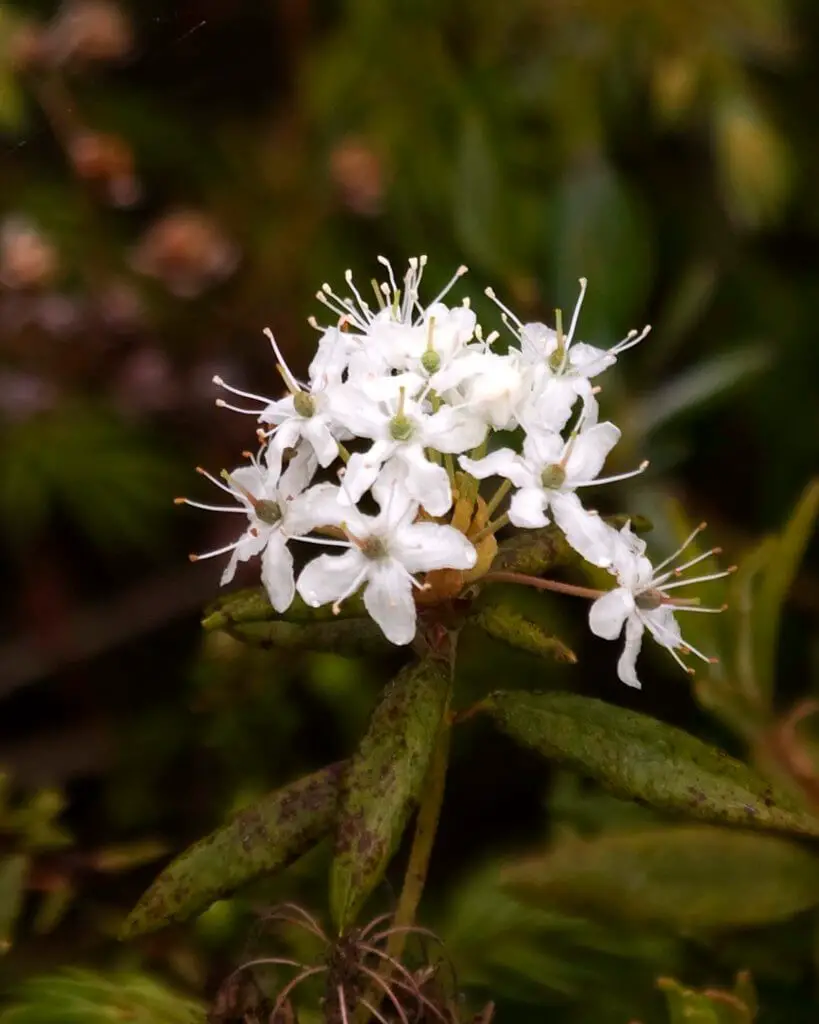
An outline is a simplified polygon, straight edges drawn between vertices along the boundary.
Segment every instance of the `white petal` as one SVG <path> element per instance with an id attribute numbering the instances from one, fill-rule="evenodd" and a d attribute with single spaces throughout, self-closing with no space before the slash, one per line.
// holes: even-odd
<path id="1" fill-rule="evenodd" d="M 310 381 L 319 387 L 325 387 L 328 383 L 340 380 L 343 373 L 347 366 L 350 352 L 354 344 L 352 340 L 353 336 L 347 332 L 343 332 L 336 327 L 332 327 L 325 331 L 318 343 L 317 350 L 308 370 Z"/>
<path id="2" fill-rule="evenodd" d="M 564 534 L 569 545 L 587 561 L 593 565 L 606 568 L 612 564 L 614 547 L 618 537 L 617 531 L 604 522 L 601 517 L 587 511 L 575 493 L 552 492 L 549 502 L 553 518 Z"/>
<path id="3" fill-rule="evenodd" d="M 532 473 L 525 465 L 519 456 L 510 448 L 501 448 L 480 459 L 474 460 L 463 455 L 458 461 L 464 469 L 477 479 L 485 479 L 491 476 L 501 476 L 510 480 L 516 486 L 521 487 L 533 484 Z"/>
<path id="4" fill-rule="evenodd" d="M 427 418 L 424 424 L 423 437 L 424 444 L 440 452 L 447 453 L 460 453 L 471 449 L 482 443 L 486 435 L 487 429 L 483 420 L 467 409 L 455 409 L 450 406 L 443 406 L 440 410 Z"/>
<path id="5" fill-rule="evenodd" d="M 296 589 L 308 605 L 315 607 L 336 601 L 347 595 L 361 574 L 368 569 L 369 560 L 356 548 L 352 548 L 340 556 L 323 554 L 311 561 L 302 571 L 296 585 Z"/>
<path id="6" fill-rule="evenodd" d="M 412 593 L 412 585 L 410 579 L 397 562 L 389 559 L 378 563 L 374 563 L 364 595 L 364 603 L 367 610 L 389 640 L 395 645 L 404 645 L 411 642 L 416 632 L 416 609 Z"/>
<path id="7" fill-rule="evenodd" d="M 333 391 L 332 408 L 333 418 L 357 436 L 374 439 L 383 438 L 387 435 L 390 413 L 381 404 L 370 399 L 362 389 L 346 383 Z"/>
<path id="8" fill-rule="evenodd" d="M 280 530 L 273 530 L 271 534 L 262 558 L 262 580 L 274 609 L 280 613 L 285 612 L 292 602 L 295 592 L 295 586 L 293 568 L 293 559 L 285 540 Z"/>
<path id="9" fill-rule="evenodd" d="M 263 498 L 266 492 L 266 474 L 262 472 L 258 466 L 253 464 L 242 466 L 232 471 L 229 475 L 229 485 L 242 503 L 248 508 L 252 508 L 252 504 L 245 495 L 248 494 L 255 498 Z"/>
<path id="10" fill-rule="evenodd" d="M 431 523 L 419 523 L 406 526 L 393 537 L 390 544 L 390 553 L 402 563 L 410 573 L 423 572 L 444 568 L 461 569 L 471 569 L 477 562 L 477 553 L 473 544 L 459 531 L 450 526 Z"/>
<path id="11" fill-rule="evenodd" d="M 565 443 L 560 434 L 554 431 L 542 429 L 535 429 L 527 434 L 524 440 L 523 449 L 523 457 L 535 479 L 539 479 L 540 475 L 544 466 L 558 462 L 563 454 Z"/>
<path id="12" fill-rule="evenodd" d="M 302 435 L 312 447 L 321 466 L 325 468 L 333 463 L 338 457 L 338 442 L 331 431 L 326 416 L 315 415 L 303 421 L 302 430 Z"/>
<path id="13" fill-rule="evenodd" d="M 429 461 L 420 445 L 402 445 L 396 452 L 392 460 L 402 462 L 406 472 L 405 481 L 407 493 L 421 504 L 430 515 L 435 517 L 444 515 L 452 505 L 452 494 L 449 478 L 444 468 Z"/>
<path id="14" fill-rule="evenodd" d="M 508 513 L 511 524 L 523 528 L 538 528 L 548 525 L 549 519 L 544 511 L 547 504 L 547 499 L 542 487 L 525 487 L 515 493 L 511 500 Z"/>
<path id="15" fill-rule="evenodd" d="M 225 585 L 232 580 L 239 562 L 248 560 L 260 552 L 267 542 L 270 530 L 261 525 L 251 527 L 253 533 L 248 529 L 241 537 L 233 551 L 230 560 L 221 577 L 220 585 Z"/>
<path id="16" fill-rule="evenodd" d="M 576 438 L 566 462 L 567 486 L 571 486 L 572 481 L 587 481 L 595 479 L 599 474 L 608 455 L 621 436 L 621 431 L 612 422 L 604 422 L 582 431 Z"/>
<path id="17" fill-rule="evenodd" d="M 663 646 L 670 648 L 684 646 L 684 641 L 681 635 L 680 628 L 675 618 L 672 606 L 665 605 L 651 611 L 643 612 L 644 619 L 655 640 Z"/>
<path id="18" fill-rule="evenodd" d="M 339 488 L 329 483 L 322 483 L 313 486 L 287 503 L 283 510 L 283 518 L 282 529 L 285 535 L 291 537 L 300 537 L 321 526 L 338 526 L 350 518 L 350 508 L 339 501 Z"/>
<path id="19" fill-rule="evenodd" d="M 368 489 L 373 485 L 384 463 L 395 450 L 397 446 L 394 442 L 386 441 L 375 441 L 366 453 L 354 453 L 346 465 L 343 478 L 343 485 L 340 497 L 341 503 L 355 504 Z"/>
<path id="20" fill-rule="evenodd" d="M 583 342 L 575 342 L 570 346 L 569 353 L 570 368 L 573 373 L 586 378 L 592 378 L 616 363 L 616 357 L 609 354 L 606 350 L 600 349 Z"/>
<path id="21" fill-rule="evenodd" d="M 282 473 L 277 486 L 270 487 L 274 483 L 272 471 L 267 482 L 268 488 L 267 492 L 273 500 L 281 499 L 285 502 L 304 491 L 312 480 L 317 468 L 317 461 L 315 452 L 309 444 L 299 445 L 294 457 L 290 460 Z"/>
<path id="22" fill-rule="evenodd" d="M 634 616 L 630 616 L 626 622 L 625 644 L 617 665 L 617 674 L 621 681 L 630 686 L 640 688 L 641 684 L 636 674 L 636 660 L 641 647 L 643 628 L 642 623 Z"/>
<path id="23" fill-rule="evenodd" d="M 630 591 L 619 587 L 609 591 L 592 603 L 589 615 L 589 625 L 591 630 L 596 636 L 609 640 L 615 640 L 620 634 L 627 617 L 631 615 L 634 610 L 634 601 Z"/>

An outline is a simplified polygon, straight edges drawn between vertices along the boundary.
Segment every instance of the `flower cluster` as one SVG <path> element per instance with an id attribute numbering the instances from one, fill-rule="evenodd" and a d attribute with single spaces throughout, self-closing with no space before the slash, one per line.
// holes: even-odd
<path id="1" fill-rule="evenodd" d="M 237 389 L 217 377 L 215 383 L 236 398 L 216 404 L 256 418 L 261 449 L 247 464 L 217 479 L 201 471 L 236 504 L 217 508 L 179 498 L 190 505 L 245 514 L 248 526 L 234 543 L 192 559 L 231 553 L 221 583 L 232 580 L 238 562 L 261 554 L 262 579 L 275 610 L 285 612 L 297 591 L 309 606 L 338 605 L 362 589 L 365 608 L 393 644 L 408 644 L 416 634 L 418 605 L 452 598 L 487 572 L 496 547 L 493 534 L 508 523 L 525 530 L 555 523 L 578 555 L 615 576 L 616 587 L 598 596 L 591 608 L 590 627 L 597 635 L 615 640 L 625 628 L 625 649 L 617 669 L 623 682 L 639 686 L 634 665 L 644 629 L 682 664 L 678 652 L 700 654 L 683 641 L 673 613 L 679 610 L 713 611 L 667 593 L 684 582 L 679 574 L 700 559 L 669 569 L 670 559 L 653 569 L 641 540 L 627 526 L 618 531 L 582 504 L 582 489 L 621 480 L 644 471 L 647 462 L 627 474 L 600 477 L 605 460 L 621 436 L 617 425 L 599 419 L 596 378 L 650 331 L 633 331 L 607 351 L 574 339 L 586 286 L 585 279 L 567 331 L 558 310 L 554 330 L 541 323 L 523 323 L 487 289 L 512 337 L 506 351 L 497 350 L 498 331 L 484 335 L 467 298 L 455 306 L 444 302 L 467 268 L 460 267 L 441 294 L 424 304 L 419 293 L 427 258 L 413 258 L 400 282 L 384 258 L 387 281 L 373 283 L 374 303 L 367 302 L 347 272 L 348 297 L 341 297 L 325 283 L 317 296 L 332 315 L 328 326 L 309 321 L 321 334 L 304 383 L 288 367 L 271 332 L 266 330 L 287 393 L 274 399 Z M 290 542 L 319 544 L 328 547 L 295 575 Z M 492 448 L 493 431 L 521 428 L 522 449 Z M 479 480 L 500 477 L 499 486 L 488 502 L 478 496 Z M 508 511 L 491 519 L 510 491 Z"/>

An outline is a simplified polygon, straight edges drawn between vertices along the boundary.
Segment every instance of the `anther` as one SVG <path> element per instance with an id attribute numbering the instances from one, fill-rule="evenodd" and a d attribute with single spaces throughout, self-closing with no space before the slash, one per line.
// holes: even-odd
<path id="1" fill-rule="evenodd" d="M 175 497 L 172 502 L 176 505 L 181 505 L 187 503 L 187 499 L 183 497 Z"/>
<path id="2" fill-rule="evenodd" d="M 188 558 L 191 563 L 197 562 L 199 560 L 199 556 L 196 554 L 192 553 L 188 555 Z"/>

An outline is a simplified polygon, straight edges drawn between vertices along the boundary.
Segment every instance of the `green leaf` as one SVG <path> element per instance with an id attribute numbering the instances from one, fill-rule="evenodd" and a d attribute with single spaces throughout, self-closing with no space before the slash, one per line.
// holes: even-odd
<path id="1" fill-rule="evenodd" d="M 572 308 L 576 301 L 579 277 L 587 277 L 591 284 L 584 306 L 578 337 L 603 340 L 611 336 L 612 325 L 633 326 L 627 322 L 642 308 L 651 280 L 652 270 L 650 225 L 643 204 L 611 166 L 601 159 L 594 159 L 568 168 L 556 191 L 556 211 L 552 250 L 554 288 L 561 304 Z"/>
<path id="2" fill-rule="evenodd" d="M 226 595 L 211 604 L 201 625 L 208 630 L 218 630 L 233 626 L 274 621 L 301 623 L 330 622 L 359 617 L 368 618 L 361 596 L 357 595 L 344 601 L 340 607 L 338 614 L 333 613 L 331 605 L 324 605 L 316 608 L 308 606 L 298 593 L 285 613 L 279 614 L 273 608 L 263 586 L 240 590 Z"/>
<path id="3" fill-rule="evenodd" d="M 206 1014 L 203 1006 L 165 987 L 147 976 L 122 972 L 106 975 L 84 970 L 66 970 L 57 974 L 36 976 L 27 979 L 0 1013 L 0 1024 L 111 1024 L 114 1020 L 131 1024 L 206 1024 Z"/>
<path id="4" fill-rule="evenodd" d="M 267 796 L 243 810 L 226 825 L 199 841 L 174 860 L 159 876 L 142 897 L 123 925 L 120 938 L 130 938 L 159 929 L 171 922 L 185 920 L 234 890 L 260 877 L 282 869 L 308 851 L 331 829 L 335 814 L 343 763 L 338 763 L 303 778 Z"/>
<path id="5" fill-rule="evenodd" d="M 428 659 L 407 667 L 390 683 L 372 717 L 367 731 L 345 774 L 337 823 L 335 855 L 331 870 L 330 897 L 332 916 L 340 930 L 345 930 L 382 877 L 401 836 L 412 808 L 419 795 L 446 706 L 449 689 L 448 667 L 437 661 Z"/>
<path id="6" fill-rule="evenodd" d="M 748 976 L 739 975 L 735 992 L 710 989 L 699 991 L 686 988 L 674 979 L 666 978 L 659 979 L 657 984 L 666 997 L 669 1013 L 669 1024 L 752 1024 L 755 1017 L 755 999 L 749 1002 L 743 997 L 746 993 L 753 998 L 753 990 Z"/>
<path id="7" fill-rule="evenodd" d="M 29 858 L 21 853 L 7 857 L 0 861 L 0 955 L 6 953 L 12 945 L 14 927 L 21 910 L 25 892 L 25 884 L 29 868 Z"/>
<path id="8" fill-rule="evenodd" d="M 590 840 L 568 839 L 540 857 L 531 858 L 506 869 L 501 879 L 510 891 L 539 905 L 579 911 L 601 918 L 665 926 L 689 933 L 705 930 L 748 927 L 782 921 L 819 904 L 819 860 L 802 846 L 779 837 L 701 825 L 652 828 L 637 833 L 609 833 Z"/>
<path id="9" fill-rule="evenodd" d="M 487 605 L 481 609 L 472 621 L 494 638 L 538 656 L 562 662 L 575 663 L 578 657 L 559 639 L 549 635 L 538 625 L 512 609 L 501 605 Z"/>
<path id="10" fill-rule="evenodd" d="M 780 793 L 745 764 L 677 728 L 650 717 L 591 698 L 563 692 L 543 693 L 503 691 L 492 694 L 483 705 L 505 732 L 523 744 L 591 778 L 619 797 L 640 800 L 658 809 L 698 819 L 819 837 L 819 821 L 803 811 L 788 794 Z"/>
<path id="11" fill-rule="evenodd" d="M 761 585 L 758 592 L 753 614 L 754 628 L 755 673 L 757 684 L 768 699 L 773 691 L 779 632 L 784 604 L 814 529 L 819 509 L 819 478 L 806 487 L 791 518 L 777 541 L 776 549 L 763 571 Z"/>
<path id="12" fill-rule="evenodd" d="M 497 147 L 492 145 L 485 122 L 474 112 L 470 112 L 464 119 L 460 141 L 456 168 L 453 213 L 453 226 L 457 240 L 470 260 L 489 270 L 501 273 L 506 270 L 506 240 L 508 230 L 509 214 L 505 204 L 505 192 L 497 159 Z"/>
<path id="13" fill-rule="evenodd" d="M 273 608 L 263 588 L 252 588 L 228 595 L 213 604 L 201 624 L 208 631 L 221 630 L 251 646 L 302 651 L 329 652 L 349 657 L 367 655 L 389 649 L 390 645 L 377 625 L 366 613 L 360 595 L 345 601 L 336 616 L 329 605 L 312 609 L 298 595 L 286 613 L 280 615 Z"/>

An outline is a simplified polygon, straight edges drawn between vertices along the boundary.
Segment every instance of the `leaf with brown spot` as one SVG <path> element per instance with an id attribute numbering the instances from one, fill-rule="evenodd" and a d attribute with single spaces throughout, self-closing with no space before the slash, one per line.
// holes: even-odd
<path id="1" fill-rule="evenodd" d="M 367 898 L 380 881 L 400 839 L 414 802 L 418 798 L 445 710 L 449 689 L 449 669 L 438 661 L 428 659 L 405 668 L 388 686 L 372 717 L 367 731 L 345 774 L 336 827 L 336 850 L 331 870 L 330 893 L 331 912 L 338 928 L 343 931 L 351 924 Z"/>
<path id="2" fill-rule="evenodd" d="M 819 837 L 819 822 L 786 793 L 775 791 L 769 783 L 748 766 L 686 732 L 658 720 L 596 699 L 564 692 L 536 693 L 521 691 L 499 691 L 480 704 L 512 738 L 594 780 L 621 798 L 640 800 L 658 809 L 702 820 Z"/>
<path id="3" fill-rule="evenodd" d="M 339 784 L 345 763 L 341 762 L 316 772 L 266 796 L 240 812 L 226 825 L 197 842 L 167 866 L 140 900 L 125 922 L 120 937 L 126 939 L 157 930 L 174 921 L 181 921 L 201 912 L 223 896 L 260 877 L 282 869 L 308 851 L 332 828 L 338 800 Z"/>

